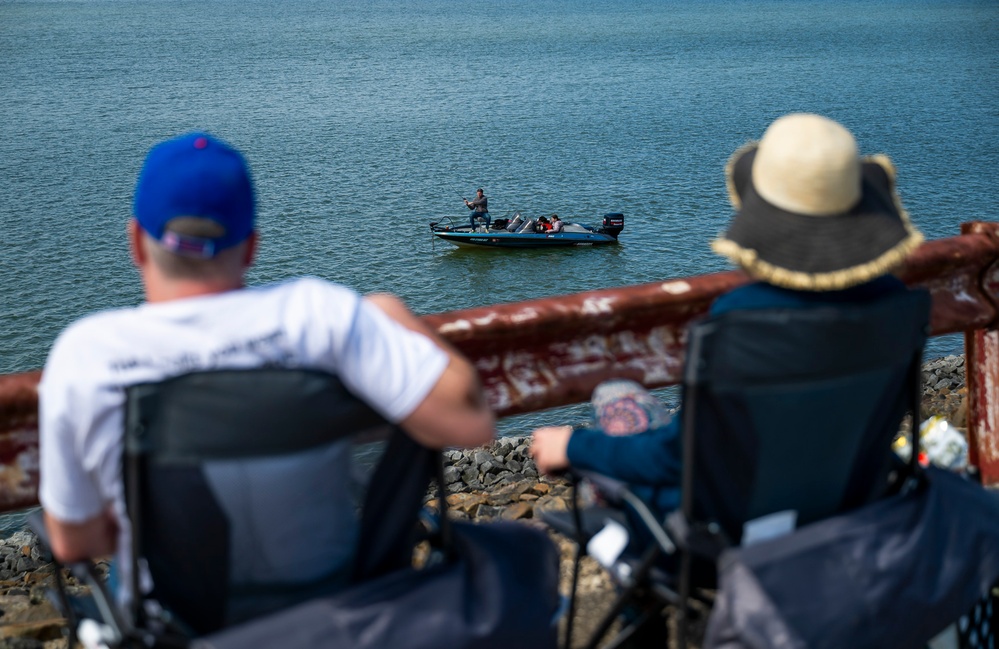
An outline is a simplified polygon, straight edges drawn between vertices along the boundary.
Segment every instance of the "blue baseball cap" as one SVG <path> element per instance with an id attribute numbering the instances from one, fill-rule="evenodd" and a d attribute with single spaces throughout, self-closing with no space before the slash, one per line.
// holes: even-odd
<path id="1" fill-rule="evenodd" d="M 134 197 L 134 216 L 143 230 L 167 249 L 184 256 L 211 258 L 221 251 L 244 241 L 254 231 L 255 197 L 247 163 L 239 152 L 224 142 L 204 133 L 190 133 L 157 144 L 149 151 L 139 176 Z M 198 217 L 214 221 L 224 229 L 224 234 L 215 238 L 192 237 L 165 230 L 168 222 L 177 217 Z"/>

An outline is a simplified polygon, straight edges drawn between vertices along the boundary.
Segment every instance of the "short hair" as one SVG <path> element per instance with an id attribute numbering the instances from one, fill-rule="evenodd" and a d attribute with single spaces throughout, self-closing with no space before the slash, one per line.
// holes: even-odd
<path id="1" fill-rule="evenodd" d="M 175 279 L 211 279 L 227 277 L 243 272 L 242 253 L 245 249 L 246 241 L 225 249 L 210 258 L 195 257 L 178 254 L 168 249 L 143 229 L 142 233 L 148 243 L 149 256 L 155 265 L 168 277 Z M 196 217 L 177 217 L 168 222 L 164 230 L 184 236 L 210 239 L 224 236 L 225 228 L 211 219 Z"/>

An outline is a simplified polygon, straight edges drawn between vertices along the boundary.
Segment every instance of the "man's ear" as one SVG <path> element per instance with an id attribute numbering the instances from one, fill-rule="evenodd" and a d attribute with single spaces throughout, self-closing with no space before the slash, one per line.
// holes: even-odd
<path id="1" fill-rule="evenodd" d="M 143 232 L 137 221 L 133 218 L 128 221 L 127 228 L 127 235 L 131 254 L 133 262 L 137 267 L 143 267 L 146 263 L 148 259 L 147 251 L 145 250 L 144 243 Z"/>
<path id="2" fill-rule="evenodd" d="M 248 238 L 243 261 L 243 265 L 247 268 L 251 266 L 255 258 L 259 241 L 259 237 L 258 232 L 255 230 L 251 232 Z"/>

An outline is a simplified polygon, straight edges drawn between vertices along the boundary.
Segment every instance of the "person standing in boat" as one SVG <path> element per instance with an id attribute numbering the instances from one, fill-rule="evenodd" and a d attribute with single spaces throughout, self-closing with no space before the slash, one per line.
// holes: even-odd
<path id="1" fill-rule="evenodd" d="M 481 218 L 484 219 L 487 230 L 490 226 L 491 220 L 488 210 L 488 200 L 484 193 L 484 189 L 480 188 L 476 190 L 476 197 L 470 201 L 465 199 L 465 205 L 473 212 L 470 216 L 470 222 L 473 232 L 477 226 L 477 219 Z"/>

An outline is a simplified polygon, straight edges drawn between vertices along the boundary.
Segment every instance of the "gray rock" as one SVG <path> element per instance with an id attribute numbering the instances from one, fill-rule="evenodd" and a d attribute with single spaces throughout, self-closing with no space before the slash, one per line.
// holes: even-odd
<path id="1" fill-rule="evenodd" d="M 503 508 L 494 506 L 484 505 L 480 505 L 476 512 L 476 518 L 495 518 L 500 516 L 503 512 Z"/>
<path id="2" fill-rule="evenodd" d="M 486 451 L 482 450 L 476 450 L 472 456 L 472 460 L 475 464 L 480 466 L 487 462 L 490 462 L 494 459 L 492 454 Z"/>
<path id="3" fill-rule="evenodd" d="M 453 466 L 449 466 L 444 468 L 444 478 L 445 484 L 451 484 L 457 482 L 461 479 L 461 471 L 457 468 Z"/>
<path id="4" fill-rule="evenodd" d="M 514 449 L 514 443 L 512 439 L 508 438 L 501 438 L 497 444 L 496 449 L 500 455 L 505 456 L 509 455 Z"/>

